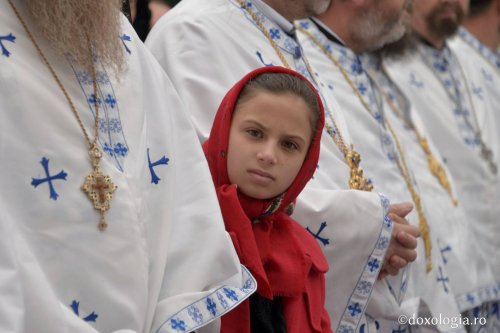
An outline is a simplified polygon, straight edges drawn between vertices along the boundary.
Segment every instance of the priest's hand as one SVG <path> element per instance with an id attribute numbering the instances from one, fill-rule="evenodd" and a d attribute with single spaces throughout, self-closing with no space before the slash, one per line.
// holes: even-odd
<path id="1" fill-rule="evenodd" d="M 393 222 L 393 230 L 391 240 L 386 255 L 384 263 L 379 274 L 379 279 L 383 279 L 386 275 L 397 275 L 400 269 L 404 268 L 408 263 L 414 261 L 417 257 L 416 246 L 417 248 L 417 238 L 421 236 L 418 227 L 409 224 L 405 217 L 413 210 L 413 205 L 408 202 L 401 202 L 403 203 L 392 204 L 389 209 L 388 216 Z"/>

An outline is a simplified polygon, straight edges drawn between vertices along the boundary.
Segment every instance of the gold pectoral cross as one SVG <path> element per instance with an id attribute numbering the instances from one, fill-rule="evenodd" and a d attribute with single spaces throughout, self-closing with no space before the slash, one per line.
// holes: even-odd
<path id="1" fill-rule="evenodd" d="M 110 207 L 113 194 L 117 187 L 111 180 L 109 176 L 103 174 L 100 170 L 100 159 L 102 154 L 98 148 L 94 146 L 90 149 L 89 153 L 91 158 L 94 169 L 86 178 L 82 188 L 87 194 L 89 198 L 92 202 L 95 209 L 99 211 L 100 215 L 100 219 L 98 227 L 103 232 L 108 226 L 105 220 L 105 213 Z"/>

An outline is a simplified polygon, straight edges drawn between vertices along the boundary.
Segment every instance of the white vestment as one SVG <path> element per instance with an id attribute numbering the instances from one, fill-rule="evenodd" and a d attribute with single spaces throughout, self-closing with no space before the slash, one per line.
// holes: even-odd
<path id="1" fill-rule="evenodd" d="M 184 0 L 162 18 L 152 30 L 146 43 L 171 78 L 191 114 L 195 126 L 202 141 L 208 136 L 216 110 L 227 91 L 250 70 L 267 65 L 283 65 L 275 50 L 247 12 L 234 0 Z M 361 319 L 371 294 L 388 245 L 392 228 L 392 221 L 384 221 L 388 202 L 384 198 L 382 206 L 379 195 L 354 190 L 346 191 L 350 172 L 342 154 L 325 130 L 322 139 L 321 154 L 317 172 L 299 197 L 294 217 L 316 236 L 330 263 L 330 269 L 327 275 L 327 306 L 334 331 L 339 327 L 354 331 Z M 302 50 L 293 37 L 293 25 L 261 1 L 246 1 L 262 22 L 269 35 L 277 44 L 292 68 L 310 78 L 318 76 L 309 72 L 302 54 Z M 342 117 L 336 108 L 332 111 L 346 143 L 351 142 Z M 391 309 L 398 306 L 391 296 L 380 300 L 380 304 Z M 376 292 L 388 293 L 387 286 L 377 282 Z M 329 96 L 323 96 L 327 101 L 327 108 L 335 104 Z M 331 117 L 327 114 L 327 120 L 331 125 Z M 324 83 L 314 80 L 317 86 Z"/>
<path id="2" fill-rule="evenodd" d="M 496 141 L 497 150 L 500 146 L 500 54 L 493 51 L 483 44 L 465 28 L 461 27 L 456 37 L 450 41 L 450 47 L 454 52 L 459 60 L 462 67 L 470 81 L 472 91 L 485 106 L 487 118 L 483 122 L 494 118 L 495 122 L 496 126 L 483 125 L 483 130 L 489 130 L 488 137 L 494 146 Z M 486 328 L 491 330 L 500 328 L 500 308 L 499 296 L 495 301 L 478 306 L 472 310 L 472 318 L 481 317 L 487 318 L 487 323 Z M 494 270 L 497 283 L 500 279 L 500 267 L 495 265 Z M 500 154 L 500 150 L 495 151 L 498 161 Z M 500 242 L 496 240 L 497 246 Z M 479 331 L 481 327 L 475 330 Z"/>
<path id="3" fill-rule="evenodd" d="M 0 123 L 0 282 L 0 332 L 188 332 L 207 324 L 236 306 L 256 289 L 256 282 L 240 264 L 223 224 L 210 174 L 194 130 L 170 81 L 123 17 L 122 36 L 127 69 L 119 81 L 97 60 L 96 64 L 97 96 L 94 95 L 92 76 L 67 59 L 56 54 L 40 34 L 19 1 L 14 1 L 34 36 L 71 98 L 91 139 L 94 135 L 95 111 L 94 104 L 96 97 L 99 105 L 99 147 L 103 152 L 101 168 L 117 186 L 106 219 L 109 226 L 105 232 L 98 231 L 99 214 L 81 187 L 85 178 L 92 170 L 85 137 L 61 90 L 45 65 L 7 1 L 0 2 L 0 41 L 3 52 L 0 56 L 0 109 L 3 117 Z"/>
<path id="4" fill-rule="evenodd" d="M 471 270 L 469 260 L 475 257 L 475 253 L 471 251 L 465 215 L 461 207 L 454 207 L 450 196 L 428 169 L 427 157 L 417 139 L 415 132 L 406 126 L 404 117 L 410 114 L 414 117 L 420 133 L 426 135 L 418 117 L 400 92 L 391 82 L 382 70 L 380 58 L 369 54 L 357 55 L 342 44 L 338 37 L 318 20 L 304 20 L 297 24 L 307 32 L 298 34 L 312 67 L 325 79 L 342 108 L 349 111 L 345 116 L 355 146 L 365 158 L 365 166 L 379 189 L 391 197 L 400 200 L 412 201 L 409 190 L 395 160 L 400 156 L 395 140 L 386 123 L 393 128 L 410 172 L 414 186 L 421 199 L 423 210 L 429 225 L 432 244 L 432 254 L 433 270 L 427 273 L 423 238 L 419 240 L 417 261 L 410 266 L 406 293 L 402 298 L 401 313 L 410 316 L 433 316 L 458 317 L 460 313 L 454 298 L 456 294 L 455 286 L 460 286 L 468 291 L 473 288 L 473 281 L 466 274 L 466 269 Z M 443 332 L 458 331 L 458 327 L 450 322 L 435 325 L 435 330 Z M 418 217 L 414 213 L 408 217 L 410 222 L 418 226 Z M 351 81 L 352 87 L 330 57 L 334 59 Z M 386 100 L 391 99 L 401 114 L 396 114 Z M 389 324 L 384 322 L 379 330 L 383 332 L 391 329 L 383 326 Z M 431 149 L 439 161 L 439 155 L 431 143 Z M 396 331 L 404 329 L 395 323 L 392 328 Z M 473 265 L 472 270 L 474 274 L 478 274 L 480 269 Z M 353 88 L 358 91 L 366 106 L 354 92 Z M 452 230 L 447 230 L 450 225 L 454 226 Z"/>
<path id="5" fill-rule="evenodd" d="M 437 50 L 421 43 L 418 47 L 418 52 L 402 61 L 391 63 L 389 73 L 414 105 L 454 179 L 458 198 L 466 213 L 468 226 L 476 240 L 479 255 L 488 260 L 482 272 L 475 276 L 470 272 L 478 288 L 470 291 L 463 290 L 457 297 L 460 309 L 465 310 L 489 301 L 497 301 L 500 296 L 500 260 L 498 256 L 500 249 L 498 216 L 500 215 L 500 178 L 492 172 L 491 164 L 481 157 L 481 142 L 477 135 L 477 128 L 481 129 L 482 139 L 493 152 L 492 163 L 499 164 L 498 144 L 498 131 L 488 99 L 481 93 L 486 90 L 479 71 L 474 72 L 468 69 L 476 67 L 477 62 L 469 59 L 469 65 L 465 65 L 465 57 L 471 57 L 471 53 L 459 54 L 451 50 L 447 45 L 441 50 Z M 493 270 L 493 279 L 487 273 L 488 269 Z"/>

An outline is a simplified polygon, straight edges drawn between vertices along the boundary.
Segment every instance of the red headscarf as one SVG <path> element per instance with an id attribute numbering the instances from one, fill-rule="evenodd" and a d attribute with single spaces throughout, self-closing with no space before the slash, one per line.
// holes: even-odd
<path id="1" fill-rule="evenodd" d="M 321 137 L 324 124 L 324 114 L 322 102 L 313 85 L 304 77 L 298 73 L 282 67 L 269 66 L 254 70 L 241 79 L 225 96 L 217 112 L 209 138 L 203 145 L 217 193 L 226 229 L 230 234 L 242 264 L 248 268 L 256 279 L 258 286 L 257 293 L 268 299 L 278 296 L 301 299 L 311 286 L 307 284 L 311 270 L 324 274 L 328 269 L 328 265 L 321 250 L 313 237 L 300 225 L 290 217 L 290 210 L 296 198 L 314 174 L 318 163 Z M 232 116 L 237 104 L 241 91 L 250 80 L 264 73 L 284 73 L 295 76 L 305 81 L 316 95 L 320 110 L 317 127 L 302 166 L 294 180 L 286 192 L 277 197 L 266 200 L 251 198 L 237 191 L 236 185 L 230 183 L 227 170 L 227 153 Z M 249 332 L 248 302 L 223 318 L 223 329 L 232 326 L 227 332 Z M 313 313 L 323 313 L 323 303 L 320 309 L 312 308 L 308 305 L 309 309 L 302 311 L 304 316 L 318 316 Z M 287 320 L 287 310 L 285 305 L 284 313 Z M 304 303 L 311 303 L 310 298 Z M 324 279 L 322 291 L 324 295 Z M 322 293 L 319 289 L 315 293 Z"/>

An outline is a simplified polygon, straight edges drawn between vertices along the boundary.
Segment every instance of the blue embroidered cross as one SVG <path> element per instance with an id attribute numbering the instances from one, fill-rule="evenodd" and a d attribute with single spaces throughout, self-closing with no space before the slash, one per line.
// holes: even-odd
<path id="1" fill-rule="evenodd" d="M 127 46 L 125 42 L 131 42 L 131 37 L 125 34 L 124 34 L 120 36 L 119 36 L 125 49 L 127 53 L 131 54 L 131 52 L 129 48 Z"/>
<path id="2" fill-rule="evenodd" d="M 236 292 L 234 290 L 227 288 L 223 288 L 225 295 L 229 298 L 235 300 L 233 301 L 237 301 L 238 299 Z"/>
<path id="3" fill-rule="evenodd" d="M 473 86 L 472 89 L 473 94 L 474 94 L 481 100 L 483 100 L 483 91 L 481 87 L 477 86 Z"/>
<path id="4" fill-rule="evenodd" d="M 207 299 L 207 310 L 213 315 L 211 316 L 215 316 L 217 312 L 216 305 L 210 297 L 208 298 Z"/>
<path id="5" fill-rule="evenodd" d="M 376 270 L 380 267 L 379 262 L 380 261 L 376 258 L 374 258 L 370 261 L 369 261 L 368 265 L 370 268 L 370 272 L 372 272 Z"/>
<path id="6" fill-rule="evenodd" d="M 171 324 L 171 328 L 176 330 L 177 331 L 185 332 L 186 330 L 185 322 L 179 319 L 171 319 L 170 324 Z"/>
<path id="7" fill-rule="evenodd" d="M 221 293 L 217 292 L 217 296 L 219 300 L 220 303 L 224 309 L 227 309 L 229 306 L 227 301 Z"/>
<path id="8" fill-rule="evenodd" d="M 198 308 L 194 306 L 190 306 L 188 309 L 188 313 L 190 316 L 196 323 L 201 324 L 203 320 L 203 316 Z"/>
<path id="9" fill-rule="evenodd" d="M 363 96 L 366 93 L 367 89 L 367 87 L 362 83 L 361 82 L 358 86 L 358 90 Z"/>
<path id="10" fill-rule="evenodd" d="M 55 180 L 66 180 L 67 174 L 64 170 L 62 170 L 57 174 L 53 176 L 50 175 L 49 168 L 49 159 L 43 157 L 40 163 L 41 163 L 44 169 L 46 177 L 44 178 L 32 178 L 32 182 L 31 183 L 35 188 L 39 185 L 45 182 L 48 182 L 50 191 L 50 198 L 54 200 L 57 200 L 58 196 L 59 196 L 55 190 L 52 181 Z"/>
<path id="11" fill-rule="evenodd" d="M 2 41 L 8 41 L 14 43 L 16 38 L 12 33 L 8 33 L 10 34 L 4 36 L 0 36 L 0 46 L 2 50 L 2 55 L 6 56 L 4 57 L 9 57 L 11 53 L 10 53 L 4 45 Z"/>
<path id="12" fill-rule="evenodd" d="M 413 72 L 412 74 L 411 72 L 410 79 L 410 85 L 412 85 L 418 88 L 422 88 L 424 85 L 424 83 L 423 82 L 418 80 Z"/>
<path id="13" fill-rule="evenodd" d="M 362 312 L 362 309 L 359 303 L 357 302 L 348 306 L 348 309 L 351 315 L 352 316 L 354 317 Z"/>
<path id="14" fill-rule="evenodd" d="M 442 282 L 443 283 L 443 287 L 445 292 L 448 293 L 448 287 L 447 289 L 446 283 L 449 282 L 449 278 L 443 275 L 442 268 L 443 267 L 439 266 L 439 274 L 437 280 L 438 282 Z"/>
<path id="15" fill-rule="evenodd" d="M 117 102 L 115 98 L 110 94 L 107 94 L 106 96 L 105 103 L 109 105 L 112 108 L 114 108 Z"/>
<path id="16" fill-rule="evenodd" d="M 445 247 L 440 249 L 440 250 L 444 264 L 447 264 L 448 260 L 447 259 L 444 255 L 445 252 L 448 252 L 452 250 L 451 245 L 450 247 L 449 245 Z"/>
<path id="17" fill-rule="evenodd" d="M 274 39 L 279 39 L 281 38 L 280 31 L 281 30 L 274 28 L 272 28 L 269 30 L 271 38 Z"/>
<path id="18" fill-rule="evenodd" d="M 312 232 L 309 228 L 310 227 L 306 227 L 306 229 L 313 237 L 317 239 L 325 246 L 329 244 L 330 243 L 329 238 L 326 238 L 320 237 L 321 232 L 327 227 L 327 225 L 326 221 L 323 221 L 320 226 L 319 230 L 315 233 Z"/>
<path id="19" fill-rule="evenodd" d="M 95 105 L 96 101 L 96 96 L 95 94 L 91 94 L 88 99 L 88 102 L 92 104 L 90 105 Z M 101 105 L 102 101 L 101 103 L 101 98 L 99 97 L 97 97 L 97 101 L 98 105 Z"/>
<path id="20" fill-rule="evenodd" d="M 256 54 L 261 62 L 264 66 L 273 66 L 273 65 L 272 61 L 271 63 L 267 63 L 265 62 L 261 53 L 262 52 L 256 51 Z"/>
<path id="21" fill-rule="evenodd" d="M 361 64 L 359 60 L 357 60 L 351 64 L 351 70 L 353 73 L 358 75 L 362 73 L 362 68 Z"/>
<path id="22" fill-rule="evenodd" d="M 468 293 L 466 299 L 470 304 L 473 304 L 475 300 L 474 296 L 472 294 Z"/>
<path id="23" fill-rule="evenodd" d="M 122 156 L 123 156 L 127 155 L 128 149 L 125 145 L 121 143 L 117 143 L 114 148 L 113 150 L 115 154 Z"/>
<path id="24" fill-rule="evenodd" d="M 84 321 L 89 322 L 96 322 L 96 320 L 98 317 L 98 315 L 94 312 L 83 318 Z M 70 306 L 75 314 L 79 317 L 79 305 L 80 303 L 75 300 L 74 299 L 72 303 Z"/>
<path id="25" fill-rule="evenodd" d="M 151 183 L 158 184 L 161 179 L 157 176 L 155 172 L 154 167 L 160 165 L 168 165 L 169 160 L 167 157 L 163 156 L 158 160 L 157 161 L 152 163 L 150 158 L 149 149 L 150 148 L 147 149 L 148 161 L 149 167 L 151 175 Z"/>
<path id="26" fill-rule="evenodd" d="M 441 61 L 437 60 L 433 65 L 433 67 L 437 70 L 441 72 L 446 72 L 447 70 L 447 62 L 444 60 Z"/>

